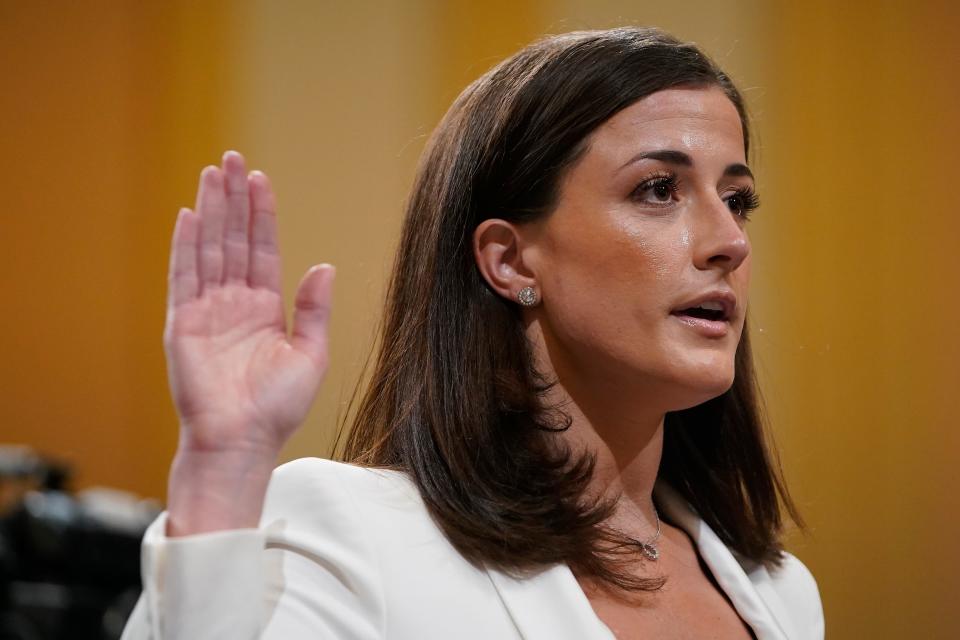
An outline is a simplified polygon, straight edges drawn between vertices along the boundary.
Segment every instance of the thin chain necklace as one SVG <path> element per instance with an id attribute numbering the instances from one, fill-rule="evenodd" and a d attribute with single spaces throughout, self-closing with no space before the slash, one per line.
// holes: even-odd
<path id="1" fill-rule="evenodd" d="M 650 560 L 654 561 L 658 560 L 660 553 L 658 548 L 655 543 L 659 538 L 661 534 L 661 522 L 655 504 L 652 504 L 657 525 L 657 529 L 655 534 L 646 540 L 636 540 L 631 538 L 632 542 L 637 546 L 644 556 Z"/>

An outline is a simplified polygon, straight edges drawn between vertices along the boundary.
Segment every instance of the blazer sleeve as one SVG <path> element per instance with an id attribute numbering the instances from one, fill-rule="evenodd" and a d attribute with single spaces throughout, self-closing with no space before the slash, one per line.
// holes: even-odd
<path id="1" fill-rule="evenodd" d="M 279 467 L 271 478 L 260 528 L 226 531 L 174 538 L 165 537 L 166 514 L 162 514 L 147 530 L 142 546 L 142 594 L 126 626 L 122 640 L 250 639 L 283 640 L 350 638 L 360 640 L 382 638 L 385 619 L 379 558 L 350 490 L 350 476 L 366 470 L 320 459 L 301 459 Z"/>

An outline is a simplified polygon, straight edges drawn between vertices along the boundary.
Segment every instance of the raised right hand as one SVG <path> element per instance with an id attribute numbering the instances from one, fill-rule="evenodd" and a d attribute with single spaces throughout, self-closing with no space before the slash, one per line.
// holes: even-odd
<path id="1" fill-rule="evenodd" d="M 164 339 L 170 388 L 181 424 L 178 458 L 215 460 L 269 458 L 272 463 L 284 442 L 304 420 L 328 367 L 327 327 L 331 309 L 333 266 L 316 264 L 303 276 L 296 294 L 292 334 L 288 337 L 282 298 L 274 196 L 266 175 L 255 171 L 248 176 L 242 155 L 227 151 L 221 168 L 209 166 L 201 173 L 195 211 L 182 208 L 176 222 L 170 263 L 167 312 Z"/>

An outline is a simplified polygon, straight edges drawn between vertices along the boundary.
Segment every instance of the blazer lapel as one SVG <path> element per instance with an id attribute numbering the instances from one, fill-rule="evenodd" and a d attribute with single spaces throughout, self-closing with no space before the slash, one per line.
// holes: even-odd
<path id="1" fill-rule="evenodd" d="M 702 558 L 711 571 L 720 587 L 727 595 L 740 616 L 756 633 L 758 640 L 786 640 L 790 637 L 777 620 L 774 613 L 742 566 L 713 530 L 697 515 L 683 498 L 664 481 L 658 479 L 653 492 L 661 509 L 675 523 L 689 534 L 696 545 Z M 766 589 L 770 578 L 761 565 L 754 576 Z M 772 597 L 778 613 L 783 611 L 774 593 Z"/>
<path id="2" fill-rule="evenodd" d="M 503 603 L 524 640 L 615 640 L 614 636 L 596 615 L 581 588 L 567 565 L 556 565 L 530 578 L 518 580 L 491 568 L 487 572 Z"/>
<path id="3" fill-rule="evenodd" d="M 595 613 L 568 565 L 556 565 L 530 578 L 516 579 L 494 569 L 486 570 L 490 579 L 524 640 L 615 640 L 614 635 Z M 654 493 L 659 509 L 689 534 L 720 587 L 727 595 L 738 613 L 753 630 L 759 640 L 788 640 L 796 637 L 792 629 L 785 629 L 777 619 L 786 620 L 783 605 L 770 584 L 770 578 L 764 566 L 750 563 L 750 576 L 733 554 L 712 530 L 693 510 L 679 494 L 663 481 L 657 481 Z"/>

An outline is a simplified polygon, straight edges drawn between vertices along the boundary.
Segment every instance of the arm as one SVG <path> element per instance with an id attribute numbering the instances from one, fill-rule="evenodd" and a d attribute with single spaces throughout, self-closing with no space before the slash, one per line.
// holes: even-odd
<path id="1" fill-rule="evenodd" d="M 329 265 L 316 265 L 304 275 L 297 290 L 292 334 L 288 336 L 282 297 L 274 197 L 267 177 L 258 171 L 247 174 L 243 157 L 234 152 L 225 153 L 222 167 L 206 167 L 201 174 L 195 211 L 181 209 L 175 226 L 171 251 L 164 343 L 171 391 L 180 421 L 179 445 L 169 476 L 168 511 L 155 525 L 144 546 L 145 583 L 158 585 L 153 595 L 163 593 L 166 606 L 150 596 L 149 587 L 132 620 L 146 620 L 130 638 L 179 637 L 164 631 L 194 624 L 188 618 L 223 619 L 223 624 L 236 626 L 234 637 L 257 637 L 254 599 L 261 599 L 265 583 L 256 570 L 263 541 L 256 529 L 261 518 L 265 495 L 279 450 L 304 419 L 328 366 L 327 329 L 331 306 L 333 270 Z M 217 591 L 224 607 L 201 608 L 194 582 L 208 592 Z M 194 581 L 167 579 L 190 574 Z M 205 552 L 200 559 L 191 552 L 198 549 Z M 193 576 L 194 567 L 208 573 Z"/>
<path id="2" fill-rule="evenodd" d="M 270 483 L 261 526 L 257 529 L 222 531 L 175 538 L 164 535 L 164 516 L 155 521 L 145 537 L 143 571 L 145 590 L 122 640 L 218 638 L 260 638 L 264 640 L 286 640 L 344 638 L 364 640 L 383 637 L 384 612 L 377 550 L 370 540 L 344 477 L 345 465 L 317 459 L 303 459 L 278 467 Z"/>
<path id="3" fill-rule="evenodd" d="M 302 278 L 296 295 L 292 334 L 288 336 L 282 297 L 274 195 L 266 175 L 255 171 L 247 175 L 242 155 L 226 152 L 222 168 L 206 167 L 200 175 L 196 212 L 182 208 L 176 222 L 170 259 L 167 311 L 164 339 L 170 388 L 180 421 L 179 447 L 170 472 L 168 534 L 175 536 L 257 525 L 266 487 L 279 450 L 303 421 L 328 367 L 327 329 L 331 308 L 333 269 L 328 265 L 313 266 Z"/>

